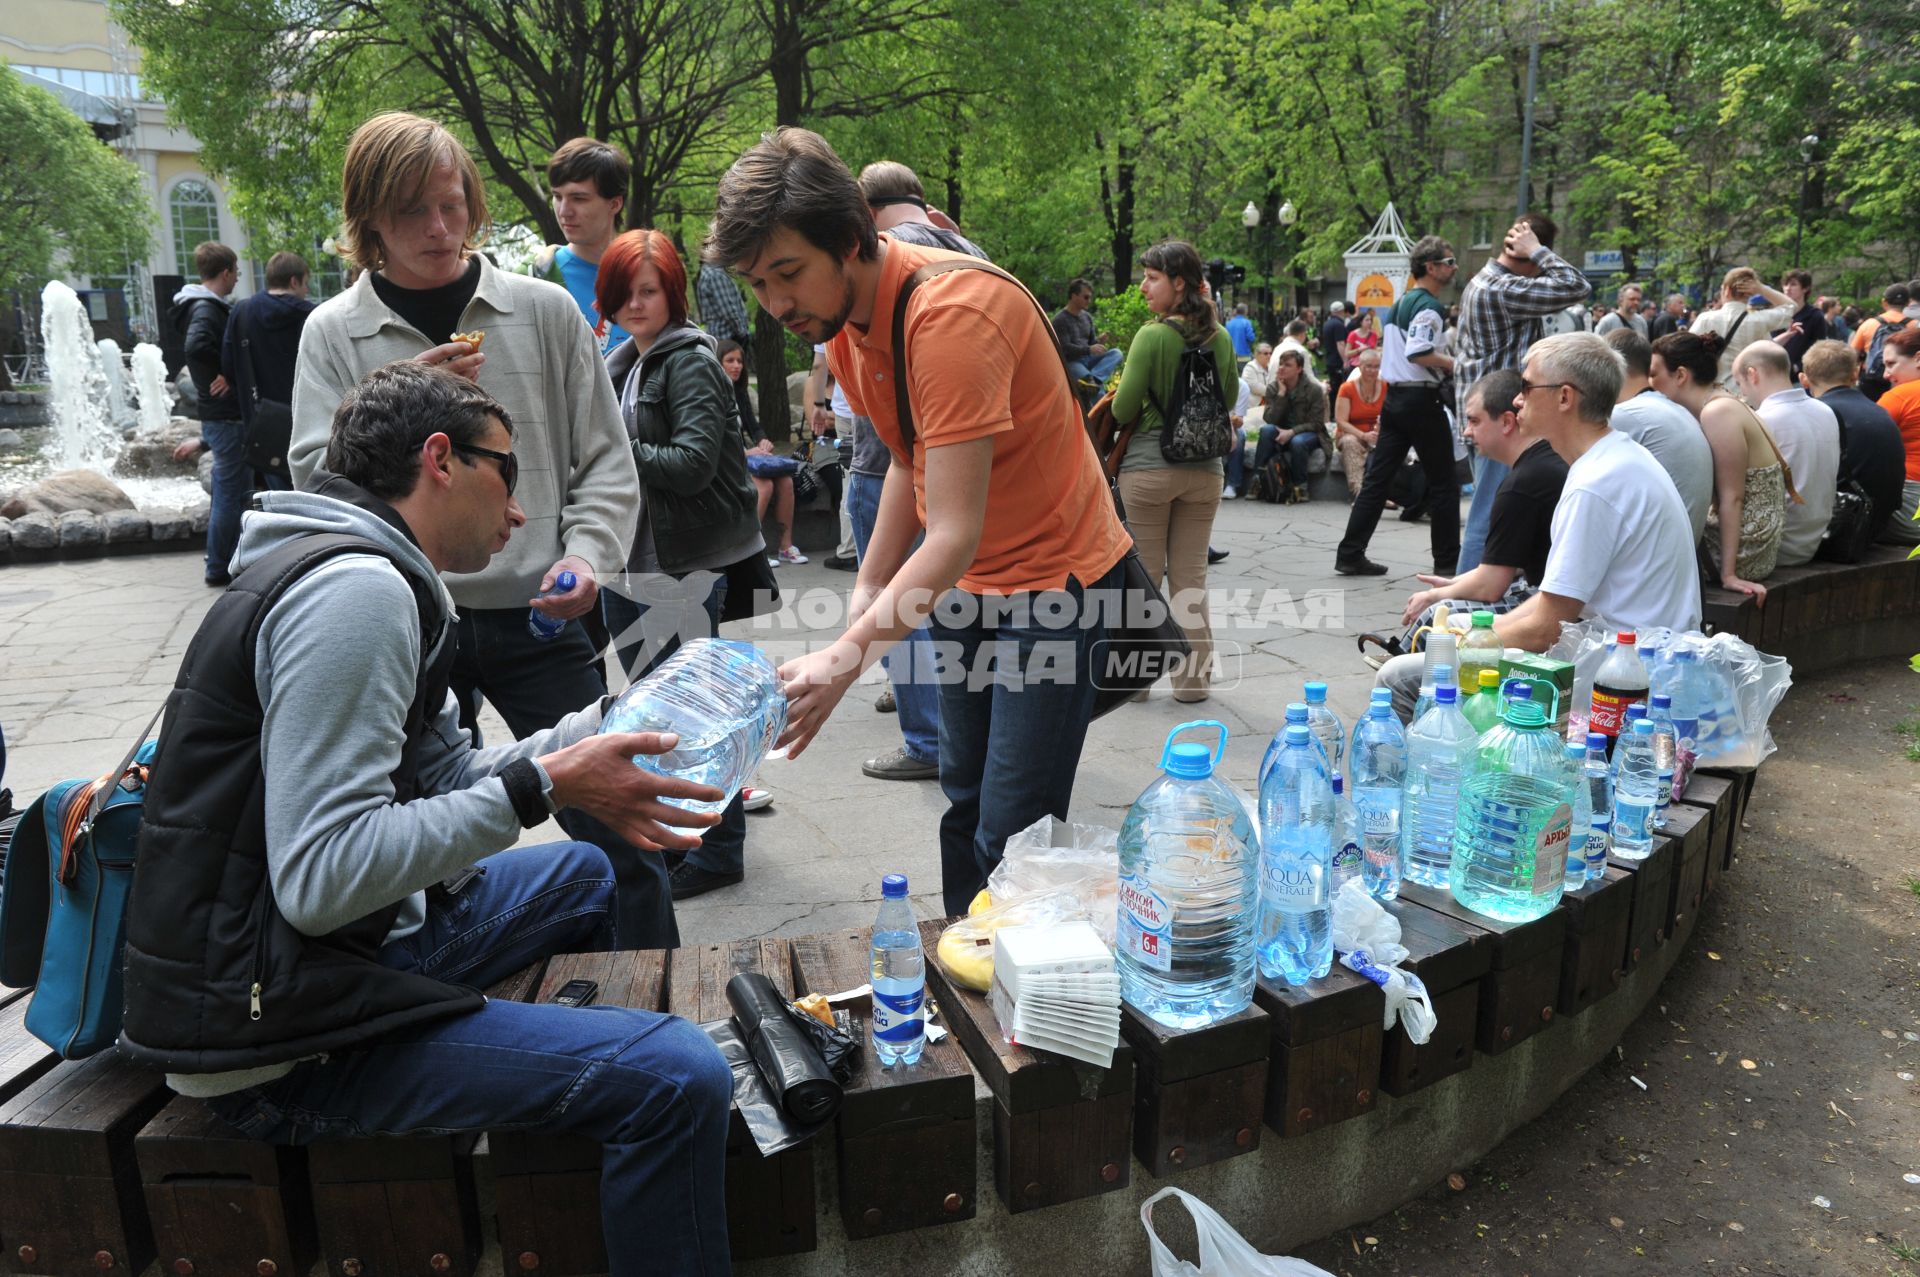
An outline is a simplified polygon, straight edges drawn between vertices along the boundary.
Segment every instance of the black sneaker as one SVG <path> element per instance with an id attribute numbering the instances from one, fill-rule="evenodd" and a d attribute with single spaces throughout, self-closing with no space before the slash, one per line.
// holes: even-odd
<path id="1" fill-rule="evenodd" d="M 1335 569 L 1337 574 L 1350 576 L 1378 576 L 1388 574 L 1389 570 L 1386 566 L 1362 557 L 1351 560 L 1336 560 Z"/>
<path id="2" fill-rule="evenodd" d="M 219 588 L 223 589 L 230 585 L 232 579 L 229 574 L 222 572 L 205 575 L 203 579 L 205 585 L 211 588 Z"/>
<path id="3" fill-rule="evenodd" d="M 824 566 L 830 569 L 845 571 L 856 571 L 858 567 L 857 557 L 834 555 L 824 559 Z"/>
<path id="4" fill-rule="evenodd" d="M 717 889 L 740 883 L 744 878 L 744 872 L 717 873 L 684 863 L 671 873 L 670 880 L 672 899 L 677 902 L 696 897 Z"/>
<path id="5" fill-rule="evenodd" d="M 1221 562 L 1228 558 L 1230 553 L 1229 551 L 1219 550 L 1209 546 L 1207 553 L 1207 563 L 1211 565 Z"/>

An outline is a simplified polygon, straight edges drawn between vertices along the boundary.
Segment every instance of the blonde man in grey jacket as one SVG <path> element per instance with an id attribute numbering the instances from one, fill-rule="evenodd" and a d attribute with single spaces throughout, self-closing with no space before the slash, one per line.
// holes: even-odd
<path id="1" fill-rule="evenodd" d="M 594 337 L 565 288 L 501 271 L 477 251 L 488 225 L 483 180 L 466 148 L 440 124 L 397 111 L 375 117 L 358 128 L 348 146 L 342 185 L 342 253 L 365 270 L 355 286 L 315 310 L 302 337 L 295 390 L 291 467 L 296 485 L 303 487 L 326 453 L 335 407 L 368 371 L 411 358 L 469 378 L 505 405 L 516 423 L 516 497 L 527 516 L 527 526 L 479 572 L 446 574 L 446 583 L 458 610 L 452 689 L 470 730 L 482 696 L 494 705 L 517 737 L 526 738 L 607 691 L 599 653 L 578 621 L 597 606 L 598 583 L 624 568 L 640 507 L 636 468 Z M 676 942 L 663 865 L 655 855 L 636 852 L 606 828 L 576 813 L 563 814 L 569 834 L 607 850 L 620 880 L 619 941 L 624 948 Z M 529 608 L 552 621 L 572 622 L 547 639 L 530 632 Z M 562 573 L 572 573 L 574 587 L 558 590 Z"/>

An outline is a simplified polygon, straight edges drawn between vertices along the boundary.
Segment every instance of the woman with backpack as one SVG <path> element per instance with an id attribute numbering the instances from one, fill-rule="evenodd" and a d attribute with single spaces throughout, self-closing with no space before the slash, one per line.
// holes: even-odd
<path id="1" fill-rule="evenodd" d="M 1183 241 L 1165 241 L 1144 252 L 1141 292 L 1157 321 L 1142 326 L 1131 343 L 1112 405 L 1114 420 L 1125 423 L 1107 470 L 1116 474 L 1128 524 L 1147 575 L 1163 586 L 1176 617 L 1192 647 L 1192 661 L 1173 676 L 1174 699 L 1186 703 L 1207 700 L 1211 669 L 1211 633 L 1206 591 L 1208 539 L 1222 496 L 1222 457 L 1234 440 L 1229 393 L 1236 383 L 1236 362 L 1229 334 L 1220 326 L 1202 280 L 1202 262 L 1194 248 Z"/>

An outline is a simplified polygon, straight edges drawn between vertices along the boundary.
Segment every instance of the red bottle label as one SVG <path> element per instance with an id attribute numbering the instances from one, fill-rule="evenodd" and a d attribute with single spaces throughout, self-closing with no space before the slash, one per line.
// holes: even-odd
<path id="1" fill-rule="evenodd" d="M 1588 727 L 1589 732 L 1598 732 L 1610 737 L 1617 737 L 1620 733 L 1629 705 L 1646 701 L 1648 693 L 1645 689 L 1622 690 L 1596 687 L 1593 694 L 1591 714 Z"/>

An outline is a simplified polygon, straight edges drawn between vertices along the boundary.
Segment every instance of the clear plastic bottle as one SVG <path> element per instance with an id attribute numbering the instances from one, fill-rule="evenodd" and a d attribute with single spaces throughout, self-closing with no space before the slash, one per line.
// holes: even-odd
<path id="1" fill-rule="evenodd" d="M 1333 962 L 1331 892 L 1332 857 L 1335 820 L 1332 790 L 1319 768 L 1308 726 L 1292 723 L 1284 730 L 1282 748 L 1261 789 L 1262 844 L 1257 952 L 1260 974 L 1296 986 L 1327 974 Z"/>
<path id="2" fill-rule="evenodd" d="M 1407 725 L 1418 721 L 1434 703 L 1434 691 L 1438 683 L 1438 673 L 1444 667 L 1451 681 L 1459 667 L 1457 656 L 1459 637 L 1450 630 L 1431 632 L 1427 635 L 1421 680 L 1412 717 Z"/>
<path id="3" fill-rule="evenodd" d="M 1483 669 L 1478 676 L 1477 690 L 1462 707 L 1462 712 L 1481 735 L 1499 721 L 1502 699 L 1499 686 L 1500 680 L 1496 671 Z"/>
<path id="4" fill-rule="evenodd" d="M 1308 681 L 1304 687 L 1305 702 L 1308 712 L 1308 725 L 1321 746 L 1331 772 L 1340 768 L 1345 744 L 1345 732 L 1338 715 L 1327 706 L 1328 685 L 1321 681 Z"/>
<path id="5" fill-rule="evenodd" d="M 1504 647 L 1494 630 L 1494 613 L 1482 610 L 1471 613 L 1471 628 L 1458 644 L 1458 678 L 1461 686 L 1480 686 L 1479 675 L 1483 669 L 1491 669 L 1498 678 Z"/>
<path id="6" fill-rule="evenodd" d="M 1480 739 L 1464 784 L 1450 876 L 1451 894 L 1470 909 L 1505 921 L 1530 921 L 1554 909 L 1565 890 L 1565 853 L 1571 836 L 1572 805 L 1563 743 L 1550 727 L 1554 711 L 1533 701 L 1530 683 L 1513 679 L 1502 719 Z M 1537 683 L 1552 695 L 1551 684 Z"/>
<path id="7" fill-rule="evenodd" d="M 1361 825 L 1364 881 L 1370 894 L 1383 902 L 1397 898 L 1404 869 L 1400 856 L 1399 821 L 1407 755 L 1405 730 L 1392 708 L 1390 690 L 1374 689 L 1367 717 L 1355 724 L 1350 757 L 1353 794 Z"/>
<path id="8" fill-rule="evenodd" d="M 1402 791 L 1402 809 L 1399 828 L 1402 869 L 1407 880 L 1442 890 L 1447 889 L 1458 810 L 1460 780 L 1480 737 L 1457 706 L 1458 690 L 1450 684 L 1450 670 L 1447 679 L 1438 683 L 1435 706 L 1417 719 L 1407 737 L 1407 762 Z"/>
<path id="9" fill-rule="evenodd" d="M 1717 681 L 1692 648 L 1676 641 L 1669 649 L 1670 667 L 1665 678 L 1670 702 L 1670 716 L 1676 735 L 1675 773 L 1673 787 L 1675 797 L 1682 795 L 1703 748 L 1717 732 L 1719 706 Z"/>
<path id="10" fill-rule="evenodd" d="M 1443 686 L 1458 687 L 1454 677 L 1454 667 L 1448 663 L 1434 663 L 1428 670 L 1418 693 L 1412 717 L 1407 725 L 1410 729 L 1435 706 L 1438 688 Z M 1459 699 L 1456 695 L 1456 705 Z"/>
<path id="11" fill-rule="evenodd" d="M 1236 1013 L 1250 1004 L 1255 977 L 1254 929 L 1259 897 L 1259 842 L 1242 796 L 1215 771 L 1228 739 L 1225 724 L 1209 720 L 1184 723 L 1170 731 L 1161 762 L 1163 774 L 1146 787 L 1128 810 L 1119 837 L 1119 894 L 1116 954 L 1123 998 L 1143 1014 L 1173 1028 L 1196 1028 Z M 1200 728 L 1218 731 L 1218 749 L 1177 738 Z"/>
<path id="12" fill-rule="evenodd" d="M 1348 880 L 1362 875 L 1362 857 L 1358 815 L 1351 798 L 1345 791 L 1344 775 L 1335 772 L 1331 783 L 1335 809 L 1332 870 L 1330 892 L 1336 895 Z"/>
<path id="13" fill-rule="evenodd" d="M 544 642 L 550 641 L 563 631 L 568 623 L 567 619 L 550 617 L 536 608 L 529 608 L 528 629 L 533 637 Z M 555 580 L 552 588 L 538 596 L 542 598 L 570 592 L 578 586 L 577 576 L 571 571 L 562 571 Z"/>
<path id="14" fill-rule="evenodd" d="M 1670 695 L 1656 692 L 1651 695 L 1648 719 L 1654 723 L 1654 751 L 1659 780 L 1658 799 L 1655 819 L 1656 827 L 1664 827 L 1672 798 L 1672 791 L 1677 761 L 1677 733 L 1672 719 Z"/>
<path id="15" fill-rule="evenodd" d="M 1658 804 L 1658 771 L 1654 743 L 1655 724 L 1642 718 L 1633 723 L 1631 731 L 1622 737 L 1616 752 L 1612 849 L 1615 856 L 1623 859 L 1642 860 L 1652 853 L 1654 822 Z"/>
<path id="16" fill-rule="evenodd" d="M 1610 817 L 1595 813 L 1591 819 L 1584 850 L 1586 865 L 1585 878 L 1589 883 L 1605 879 L 1611 838 Z"/>
<path id="17" fill-rule="evenodd" d="M 1607 756 L 1607 739 L 1600 732 L 1589 732 L 1586 738 L 1585 759 L 1582 771 L 1587 786 L 1589 809 L 1596 818 L 1603 818 L 1610 830 L 1614 803 L 1614 785 L 1612 768 Z"/>
<path id="18" fill-rule="evenodd" d="M 1647 672 L 1638 652 L 1636 634 L 1631 631 L 1621 631 L 1616 636 L 1616 643 L 1596 672 L 1588 730 L 1607 736 L 1610 751 L 1616 738 L 1625 730 L 1627 706 L 1647 700 L 1649 686 Z"/>
<path id="19" fill-rule="evenodd" d="M 908 880 L 904 875 L 894 874 L 883 877 L 883 899 L 871 933 L 872 1038 L 875 1054 L 883 1068 L 917 1063 L 925 1044 L 925 979 L 924 956 L 917 924 L 908 897 Z"/>
<path id="20" fill-rule="evenodd" d="M 674 749 L 662 755 L 635 755 L 634 764 L 658 774 L 680 777 L 718 788 L 727 796 L 715 803 L 677 800 L 675 804 L 695 812 L 721 811 L 747 782 L 784 727 L 788 704 L 773 661 L 751 642 L 698 637 L 687 642 L 643 680 L 624 691 L 604 713 L 601 732 L 672 732 L 680 737 Z"/>
<path id="21" fill-rule="evenodd" d="M 1576 742 L 1566 742 L 1564 752 L 1567 764 L 1567 782 L 1571 790 L 1571 810 L 1570 838 L 1565 869 L 1565 891 L 1577 891 L 1587 880 L 1588 868 L 1585 852 L 1593 822 L 1592 810 L 1584 777 L 1585 746 Z"/>
<path id="22" fill-rule="evenodd" d="M 1256 787 L 1264 784 L 1265 779 L 1280 751 L 1283 747 L 1286 727 L 1297 724 L 1312 727 L 1310 706 L 1303 702 L 1293 702 L 1286 705 L 1283 725 L 1275 733 L 1265 750 L 1256 777 Z M 1312 746 L 1321 763 L 1323 776 L 1330 779 L 1334 766 L 1317 733 L 1313 738 Z"/>

